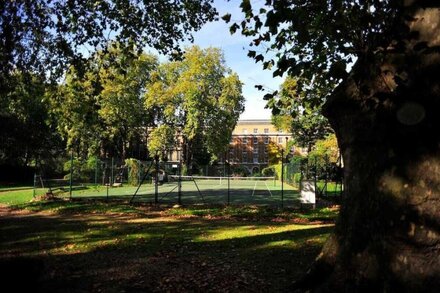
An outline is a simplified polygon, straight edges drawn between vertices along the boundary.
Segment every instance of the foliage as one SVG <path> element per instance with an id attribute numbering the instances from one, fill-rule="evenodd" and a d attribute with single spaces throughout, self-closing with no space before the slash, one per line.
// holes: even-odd
<path id="1" fill-rule="evenodd" d="M 128 184 L 132 185 L 133 186 L 138 186 L 140 182 L 141 178 L 140 177 L 142 165 L 139 160 L 131 158 L 129 158 L 125 160 L 125 166 L 127 166 L 128 170 Z"/>
<path id="2" fill-rule="evenodd" d="M 98 98 L 98 114 L 103 126 L 105 138 L 111 143 L 119 146 L 119 155 L 124 159 L 127 154 L 127 149 L 130 143 L 144 135 L 145 129 L 151 122 L 148 113 L 143 106 L 143 95 L 146 90 L 146 85 L 150 78 L 150 72 L 157 67 L 157 58 L 149 54 L 133 54 L 129 57 L 125 56 L 120 48 L 110 48 L 108 53 L 98 52 L 95 62 L 98 62 L 100 83 L 102 88 Z"/>
<path id="3" fill-rule="evenodd" d="M 96 168 L 98 168 L 99 158 L 92 156 L 86 159 L 86 160 L 80 157 L 73 157 L 73 165 L 70 159 L 65 162 L 63 169 L 66 174 L 63 179 L 70 179 L 71 169 L 72 171 L 72 179 L 77 182 L 92 182 L 95 175 Z M 72 165 L 72 169 L 71 168 Z"/>
<path id="4" fill-rule="evenodd" d="M 99 116 L 97 110 L 97 97 L 100 91 L 97 75 L 92 72 L 87 72 L 83 78 L 79 78 L 76 70 L 72 67 L 66 75 L 65 84 L 59 86 L 53 90 L 49 91 L 46 98 L 50 106 L 51 113 L 57 122 L 57 127 L 58 131 L 65 141 L 67 150 L 73 150 L 85 157 L 89 154 L 95 154 L 99 151 L 102 129 Z"/>
<path id="5" fill-rule="evenodd" d="M 241 165 L 236 165 L 232 164 L 230 168 L 232 175 L 233 176 L 242 177 L 246 177 L 250 174 L 248 169 L 245 167 Z"/>
<path id="6" fill-rule="evenodd" d="M 291 115 L 284 114 L 286 115 L 272 115 L 271 118 L 271 122 L 275 127 L 278 131 L 290 132 L 291 131 L 291 127 L 293 120 L 293 119 Z"/>
<path id="7" fill-rule="evenodd" d="M 167 125 L 182 136 L 184 147 L 184 162 L 188 165 L 192 160 L 192 154 L 196 151 L 204 149 L 212 155 L 222 152 L 228 144 L 233 130 L 240 114 L 243 110 L 244 99 L 241 93 L 241 83 L 238 78 L 225 64 L 221 51 L 215 48 L 201 49 L 195 45 L 187 50 L 182 61 L 176 61 L 163 64 L 152 75 L 152 81 L 145 96 L 145 108 L 153 110 L 155 125 Z M 195 142 L 201 142 L 196 147 Z"/>
<path id="8" fill-rule="evenodd" d="M 369 54 L 376 55 L 379 60 L 389 44 L 389 40 L 398 40 L 401 35 L 409 33 L 398 28 L 406 21 L 402 14 L 402 5 L 401 1 L 386 0 L 358 1 L 345 0 L 341 1 L 309 1 L 305 0 L 283 1 L 266 1 L 262 7 L 254 8 L 249 0 L 242 0 L 241 6 L 245 19 L 240 24 L 234 23 L 230 27 L 232 34 L 239 30 L 244 35 L 252 38 L 250 46 L 263 48 L 262 52 L 255 49 L 249 50 L 248 55 L 257 62 L 261 62 L 264 68 L 274 68 L 273 76 L 281 76 L 286 73 L 290 76 L 298 78 L 298 92 L 304 94 L 299 101 L 306 108 L 314 108 L 323 104 L 329 94 L 338 83 L 347 76 L 348 67 L 358 58 Z M 286 104 L 276 101 L 277 92 L 265 95 L 270 105 L 278 115 L 278 110 L 289 106 L 290 100 Z M 395 43 L 392 50 L 403 50 L 403 43 Z M 230 13 L 222 17 L 226 22 L 230 22 Z"/>
<path id="9" fill-rule="evenodd" d="M 324 139 L 318 140 L 315 145 L 313 151 L 309 153 L 309 157 L 327 158 L 328 162 L 335 163 L 337 163 L 339 159 L 340 154 L 339 153 L 339 149 L 336 136 L 335 134 L 330 134 Z"/>
<path id="10" fill-rule="evenodd" d="M 271 165 L 275 165 L 279 163 L 280 163 L 282 157 L 281 155 L 282 147 L 277 143 L 273 141 L 269 141 L 269 142 L 267 146 L 268 162 L 269 167 Z"/>
<path id="11" fill-rule="evenodd" d="M 336 137 L 333 133 L 325 139 L 318 141 L 315 146 L 313 151 L 308 154 L 307 158 L 307 162 L 303 162 L 308 166 L 303 165 L 303 170 L 304 176 L 312 178 L 317 177 L 318 179 L 338 181 L 342 180 L 342 170 L 340 164 L 340 157 L 339 150 Z"/>
<path id="12" fill-rule="evenodd" d="M 277 128 L 286 129 L 291 132 L 295 145 L 306 148 L 309 152 L 317 140 L 324 138 L 329 133 L 332 131 L 328 121 L 321 113 L 322 104 L 312 106 L 311 104 L 303 102 L 305 94 L 298 92 L 298 78 L 287 77 L 281 86 L 281 90 L 277 98 L 277 107 L 280 107 L 279 114 L 273 116 L 272 120 L 273 120 Z"/>
<path id="13" fill-rule="evenodd" d="M 140 88 L 122 77 L 123 69 L 117 75 L 109 74 L 106 84 L 110 89 L 104 93 L 102 105 L 98 105 L 95 98 L 100 89 L 97 64 L 89 60 L 98 51 L 105 54 L 117 48 L 128 61 L 139 55 L 145 45 L 176 57 L 181 54 L 180 41 L 187 39 L 192 40 L 191 33 L 201 28 L 204 23 L 215 18 L 216 12 L 210 0 L 154 1 L 130 0 L 83 1 L 45 0 L 35 1 L 19 0 L 0 2 L 0 161 L 11 161 L 15 164 L 37 165 L 45 163 L 42 167 L 49 169 L 50 164 L 55 163 L 65 145 L 83 155 L 87 153 L 96 154 L 105 138 L 107 147 L 117 144 L 123 149 L 126 143 L 120 141 L 125 135 L 128 141 L 132 135 L 132 119 L 139 119 L 135 110 L 142 107 L 133 108 L 133 116 L 127 115 L 127 105 L 134 100 L 125 100 L 120 117 L 114 108 L 116 96 L 121 96 L 115 88 L 126 90 L 129 95 Z M 57 88 L 64 77 L 71 88 Z M 99 121 L 96 109 L 101 108 L 104 120 Z M 127 71 L 130 78 L 134 75 L 137 69 Z M 108 126 L 102 130 L 100 122 L 105 122 Z M 56 126 L 66 142 L 60 140 Z M 122 83 L 126 83 L 126 88 L 118 88 Z M 54 111 L 48 115 L 48 105 Z M 116 85 L 108 80 L 114 77 Z M 56 95 L 63 97 L 54 102 Z M 110 66 L 115 64 L 109 59 Z M 53 93 L 48 94 L 49 87 Z"/>
<path id="14" fill-rule="evenodd" d="M 213 19 L 216 14 L 210 0 L 194 1 L 143 1 L 139 0 L 123 1 L 112 0 L 95 2 L 52 0 L 31 1 L 23 0 L 16 1 L 2 1 L 0 7 L 2 32 L 1 36 L 0 49 L 2 53 L 0 57 L 1 70 L 0 79 L 0 88 L 4 90 L 7 83 L 7 77 L 11 71 L 15 69 L 39 73 L 50 77 L 54 80 L 65 72 L 65 65 L 75 65 L 79 70 L 84 64 L 84 52 L 91 47 L 96 49 L 104 48 L 110 39 L 132 47 L 143 48 L 147 45 L 163 53 L 180 53 L 179 42 L 184 39 L 191 39 L 191 33 L 201 28 L 204 23 Z"/>
<path id="15" fill-rule="evenodd" d="M 164 124 L 156 127 L 149 133 L 148 148 L 150 154 L 157 155 L 164 155 L 167 151 L 173 147 L 175 141 L 174 136 L 175 134 L 173 129 L 168 125 Z"/>
<path id="16" fill-rule="evenodd" d="M 67 73 L 65 83 L 58 88 L 48 99 L 51 104 L 52 113 L 56 118 L 59 132 L 67 140 L 67 149 L 75 150 L 83 156 L 92 155 L 100 153 L 119 156 L 123 158 L 127 155 L 128 148 L 140 143 L 147 126 L 150 122 L 148 113 L 143 106 L 143 94 L 151 72 L 158 64 L 155 56 L 133 52 L 127 57 L 117 45 L 111 43 L 107 52 L 99 51 L 89 59 L 89 68 L 82 77 L 77 72 L 72 66 Z"/>
<path id="17" fill-rule="evenodd" d="M 49 114 L 49 108 L 44 100 L 46 89 L 46 85 L 44 81 L 41 77 L 16 71 L 10 78 L 14 81 L 8 93 L 0 96 L 0 164 L 6 164 L 22 166 L 31 165 L 40 168 L 43 163 L 59 156 L 62 149 L 60 138 L 57 134 L 53 126 L 53 122 Z"/>
<path id="18" fill-rule="evenodd" d="M 265 176 L 270 177 L 275 175 L 275 170 L 273 166 L 271 166 L 269 167 L 263 168 L 262 171 L 262 175 Z"/>

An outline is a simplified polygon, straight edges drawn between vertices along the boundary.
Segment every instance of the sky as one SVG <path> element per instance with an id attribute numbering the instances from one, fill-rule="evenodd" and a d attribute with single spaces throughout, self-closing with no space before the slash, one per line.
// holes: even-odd
<path id="1" fill-rule="evenodd" d="M 263 70 L 261 62 L 256 65 L 255 61 L 247 56 L 250 39 L 243 36 L 238 32 L 232 36 L 229 31 L 229 25 L 220 19 L 219 21 L 205 24 L 203 28 L 194 34 L 194 44 L 202 48 L 213 47 L 217 47 L 222 49 L 225 57 L 226 65 L 239 75 L 239 77 L 243 84 L 243 95 L 246 100 L 244 113 L 240 117 L 240 119 L 270 119 L 271 113 L 270 109 L 265 109 L 266 101 L 262 100 L 265 92 L 259 91 L 254 86 L 260 84 L 270 90 L 278 90 L 283 80 L 279 77 L 273 78 L 271 70 Z M 227 13 L 232 13 L 231 21 L 240 21 L 244 18 L 239 7 L 241 0 L 231 0 L 228 2 L 225 0 L 216 0 L 214 4 L 218 11 L 220 17 Z M 263 1 L 252 1 L 253 4 L 257 4 Z"/>

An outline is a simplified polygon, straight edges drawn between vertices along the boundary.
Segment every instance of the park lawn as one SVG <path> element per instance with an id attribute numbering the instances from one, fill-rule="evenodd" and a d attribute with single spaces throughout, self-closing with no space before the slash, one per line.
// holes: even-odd
<path id="1" fill-rule="evenodd" d="M 167 291 L 171 292 L 214 291 L 226 291 L 278 292 L 285 291 L 292 281 L 299 278 L 307 269 L 319 252 L 328 235 L 332 232 L 337 209 L 326 208 L 305 212 L 290 210 L 280 210 L 251 206 L 234 207 L 214 206 L 197 206 L 178 208 L 143 205 L 129 205 L 125 202 L 110 202 L 91 200 L 28 202 L 24 193 L 8 207 L 2 206 L 0 218 L 0 262 L 2 275 L 16 286 L 25 286 L 47 292 L 66 291 L 72 292 L 87 291 L 119 292 L 124 291 Z M 0 195 L 4 204 L 5 195 Z"/>
<path id="2" fill-rule="evenodd" d="M 26 204 L 32 200 L 33 198 L 34 191 L 32 187 L 21 187 L 16 189 L 12 189 L 12 190 L 8 188 L 0 189 L 0 204 L 13 205 L 17 205 Z M 43 189 L 37 189 L 36 192 L 43 193 Z"/>

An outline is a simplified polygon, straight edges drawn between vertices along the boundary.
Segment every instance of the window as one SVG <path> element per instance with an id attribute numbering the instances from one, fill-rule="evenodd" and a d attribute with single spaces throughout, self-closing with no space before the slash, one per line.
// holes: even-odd
<path id="1" fill-rule="evenodd" d="M 247 144 L 248 142 L 247 136 L 246 138 L 245 136 L 242 140 L 243 145 L 244 144 Z"/>
<path id="2" fill-rule="evenodd" d="M 259 138 L 255 137 L 253 139 L 253 144 L 258 144 L 258 139 Z"/>
<path id="3" fill-rule="evenodd" d="M 265 137 L 264 140 L 264 144 L 268 144 L 269 142 L 269 137 Z"/>
<path id="4" fill-rule="evenodd" d="M 243 152 L 242 157 L 242 162 L 245 163 L 248 161 L 247 153 L 245 152 Z"/>
<path id="5" fill-rule="evenodd" d="M 265 134 L 269 133 L 269 128 L 264 128 L 264 132 Z"/>
<path id="6" fill-rule="evenodd" d="M 268 156 L 265 156 L 264 158 L 264 162 L 267 163 L 268 161 Z"/>
<path id="7" fill-rule="evenodd" d="M 282 137 L 278 137 L 278 143 L 281 144 L 283 143 L 283 138 Z"/>
<path id="8" fill-rule="evenodd" d="M 253 163 L 258 163 L 259 162 L 258 158 L 258 154 L 254 154 L 253 157 Z"/>
<path id="9" fill-rule="evenodd" d="M 253 149 L 253 153 L 256 154 L 258 154 L 258 148 L 257 147 Z"/>
<path id="10" fill-rule="evenodd" d="M 258 128 L 254 128 L 253 131 L 254 134 L 257 134 L 258 132 Z"/>

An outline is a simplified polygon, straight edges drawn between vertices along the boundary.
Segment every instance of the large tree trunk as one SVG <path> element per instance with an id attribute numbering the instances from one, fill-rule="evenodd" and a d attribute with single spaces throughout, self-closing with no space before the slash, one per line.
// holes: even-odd
<path id="1" fill-rule="evenodd" d="M 416 19 L 409 23 L 410 29 L 419 33 L 419 39 L 406 41 L 405 52 L 386 52 L 380 57 L 371 55 L 358 60 L 349 77 L 336 90 L 326 104 L 325 111 L 337 135 L 344 161 L 345 173 L 345 192 L 339 220 L 334 235 L 329 239 L 311 272 L 297 287 L 310 288 L 317 292 L 439 292 L 440 288 L 440 67 L 440 52 L 436 46 L 440 46 L 440 13 L 438 9 L 419 9 L 414 12 Z M 321 278 L 322 282 L 312 281 L 311 276 Z M 429 48 L 417 49 L 425 42 Z"/>

